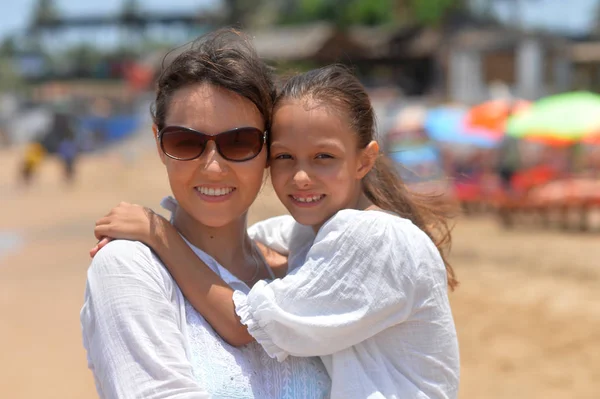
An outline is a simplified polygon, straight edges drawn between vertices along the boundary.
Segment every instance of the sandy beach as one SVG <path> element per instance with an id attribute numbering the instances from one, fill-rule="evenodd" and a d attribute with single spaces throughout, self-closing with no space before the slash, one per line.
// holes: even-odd
<path id="1" fill-rule="evenodd" d="M 0 286 L 0 352 L 3 360 L 0 365 L 0 397 L 13 399 L 30 398 L 96 398 L 92 376 L 87 367 L 81 340 L 79 317 L 89 260 L 88 251 L 95 242 L 92 230 L 96 219 L 122 200 L 142 204 L 158 210 L 161 198 L 170 192 L 165 172 L 148 137 L 138 138 L 113 149 L 81 159 L 77 183 L 72 188 L 63 185 L 60 166 L 55 159 L 47 159 L 32 187 L 25 189 L 16 185 L 17 163 L 23 149 L 0 150 L 0 242 Z M 490 216 L 457 219 L 451 259 L 462 285 L 450 295 L 460 340 L 462 369 L 460 399 L 568 398 L 599 398 L 600 392 L 600 235 L 547 231 L 525 228 L 505 231 Z M 267 185 L 250 213 L 250 222 L 285 212 Z"/>

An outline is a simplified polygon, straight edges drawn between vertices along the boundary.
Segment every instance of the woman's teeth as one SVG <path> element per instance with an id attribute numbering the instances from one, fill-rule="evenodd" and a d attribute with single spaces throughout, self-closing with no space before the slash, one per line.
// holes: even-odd
<path id="1" fill-rule="evenodd" d="M 232 191 L 236 189 L 232 187 L 224 188 L 214 188 L 200 187 L 196 187 L 197 191 L 204 195 L 211 196 L 223 196 L 228 194 L 232 192 Z"/>
<path id="2" fill-rule="evenodd" d="M 316 196 L 304 197 L 298 197 L 292 196 L 293 199 L 299 202 L 308 203 L 318 201 L 324 197 L 324 195 L 314 195 Z"/>

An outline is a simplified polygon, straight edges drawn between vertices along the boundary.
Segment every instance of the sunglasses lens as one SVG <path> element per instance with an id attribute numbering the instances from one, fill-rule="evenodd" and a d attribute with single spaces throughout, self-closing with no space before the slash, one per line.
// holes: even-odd
<path id="1" fill-rule="evenodd" d="M 164 152 L 169 156 L 182 160 L 191 160 L 201 155 L 206 145 L 206 139 L 200 134 L 183 129 L 174 127 L 175 128 L 166 128 L 162 134 L 162 147 Z"/>
<path id="2" fill-rule="evenodd" d="M 217 136 L 216 141 L 222 156 L 227 159 L 234 161 L 244 161 L 256 157 L 261 151 L 263 144 L 263 132 L 255 128 L 241 128 L 232 131 L 220 134 Z"/>

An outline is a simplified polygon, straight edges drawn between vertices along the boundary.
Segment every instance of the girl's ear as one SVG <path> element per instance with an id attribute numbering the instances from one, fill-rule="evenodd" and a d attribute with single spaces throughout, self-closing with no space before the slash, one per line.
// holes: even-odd
<path id="1" fill-rule="evenodd" d="M 159 157 L 160 157 L 162 163 L 165 164 L 165 156 L 160 146 L 160 143 L 158 137 L 158 129 L 156 125 L 157 124 L 152 124 L 152 129 L 155 140 L 156 145 Z"/>
<path id="2" fill-rule="evenodd" d="M 360 151 L 358 160 L 357 177 L 358 179 L 362 179 L 373 167 L 379 154 L 379 146 L 377 142 L 373 140 L 364 148 Z"/>

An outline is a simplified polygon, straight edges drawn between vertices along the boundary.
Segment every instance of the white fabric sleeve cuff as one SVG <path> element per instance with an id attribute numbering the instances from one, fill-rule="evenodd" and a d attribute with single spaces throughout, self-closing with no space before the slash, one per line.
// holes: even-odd
<path id="1" fill-rule="evenodd" d="M 260 320 L 261 308 L 265 311 L 269 304 L 267 301 L 255 308 L 248 302 L 248 297 L 245 293 L 236 290 L 233 294 L 233 298 L 236 313 L 240 317 L 241 323 L 247 326 L 249 334 L 262 346 L 265 351 L 271 358 L 276 358 L 279 362 L 283 361 L 290 355 L 275 344 L 264 328 L 268 325 L 268 321 Z M 255 286 L 259 284 L 267 284 L 260 280 Z M 272 312 L 272 310 L 266 312 Z"/>

